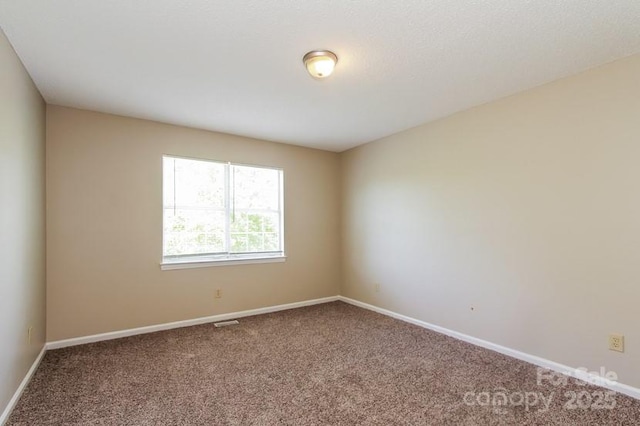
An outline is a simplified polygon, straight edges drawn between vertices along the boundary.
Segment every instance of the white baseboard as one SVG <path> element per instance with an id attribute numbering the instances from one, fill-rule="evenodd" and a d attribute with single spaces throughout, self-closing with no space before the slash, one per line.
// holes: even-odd
<path id="1" fill-rule="evenodd" d="M 15 392 L 13 396 L 4 410 L 0 416 L 0 425 L 4 425 L 20 398 L 23 392 L 30 381 L 33 375 L 37 369 L 46 351 L 46 346 L 43 347 L 22 381 Z"/>
<path id="2" fill-rule="evenodd" d="M 178 328 L 228 320 L 257 315 L 292 309 L 336 301 L 339 299 L 339 296 L 333 296 L 322 298 L 298 302 L 237 312 L 216 315 L 187 320 L 142 327 L 87 336 L 56 341 L 47 342 L 45 348 L 49 350 L 115 339 L 131 336 Z"/>
<path id="3" fill-rule="evenodd" d="M 349 298 L 340 295 L 337 299 L 346 303 L 382 314 L 397 319 L 470 343 L 474 345 L 488 349 L 559 373 L 582 379 L 588 382 L 596 383 L 600 386 L 640 400 L 640 389 L 624 384 L 617 382 L 606 383 L 595 376 L 590 376 L 586 373 L 574 368 L 552 361 L 487 341 L 439 326 L 416 319 L 385 309 Z"/>

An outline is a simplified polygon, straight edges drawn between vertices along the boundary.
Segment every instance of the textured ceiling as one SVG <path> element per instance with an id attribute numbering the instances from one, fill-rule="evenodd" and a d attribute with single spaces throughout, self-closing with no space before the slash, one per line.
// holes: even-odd
<path id="1" fill-rule="evenodd" d="M 329 150 L 340 151 L 434 119 L 556 79 L 640 51 L 640 0 L 404 0 L 400 1 L 290 0 L 0 0 L 0 24 L 46 99 L 50 103 L 143 118 Z M 315 48 L 328 48 L 340 57 L 335 73 L 328 80 L 316 81 L 308 76 L 301 62 L 302 55 Z"/>

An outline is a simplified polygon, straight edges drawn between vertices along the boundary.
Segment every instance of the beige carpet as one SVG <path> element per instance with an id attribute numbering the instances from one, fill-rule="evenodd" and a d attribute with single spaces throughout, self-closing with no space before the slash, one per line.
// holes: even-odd
<path id="1" fill-rule="evenodd" d="M 403 322 L 339 302 L 241 319 L 241 325 L 218 329 L 209 324 L 57 350 L 48 352 L 9 420 L 8 425 L 439 425 L 535 424 L 540 425 L 640 425 L 640 402 L 618 394 L 605 399 L 600 388 L 580 386 L 572 382 L 553 386 L 548 379 L 539 387 L 536 367 Z M 486 405 L 501 392 L 511 401 L 504 405 Z M 571 392 L 582 392 L 580 406 L 571 407 Z M 548 410 L 540 399 L 532 406 L 534 393 L 549 402 Z"/>

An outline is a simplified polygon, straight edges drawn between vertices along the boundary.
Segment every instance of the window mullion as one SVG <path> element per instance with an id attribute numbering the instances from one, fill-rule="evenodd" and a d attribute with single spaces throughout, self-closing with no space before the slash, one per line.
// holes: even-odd
<path id="1" fill-rule="evenodd" d="M 226 163 L 225 166 L 225 231 L 225 247 L 228 256 L 231 251 L 231 225 L 230 208 L 231 192 L 230 169 L 230 163 Z"/>

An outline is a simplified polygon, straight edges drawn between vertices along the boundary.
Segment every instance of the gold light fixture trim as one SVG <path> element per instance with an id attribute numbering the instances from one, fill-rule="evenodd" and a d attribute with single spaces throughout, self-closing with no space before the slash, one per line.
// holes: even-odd
<path id="1" fill-rule="evenodd" d="M 322 79 L 331 75 L 338 61 L 337 55 L 328 50 L 313 50 L 304 55 L 303 61 L 310 75 L 315 78 Z"/>

